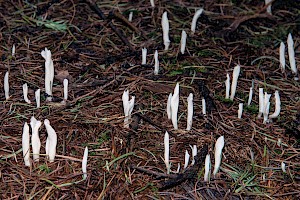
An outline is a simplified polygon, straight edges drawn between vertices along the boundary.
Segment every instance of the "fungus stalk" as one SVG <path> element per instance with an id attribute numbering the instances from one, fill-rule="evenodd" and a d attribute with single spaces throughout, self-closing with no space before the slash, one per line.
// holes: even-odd
<path id="1" fill-rule="evenodd" d="M 26 103 L 30 104 L 31 102 L 28 98 L 28 87 L 26 82 L 25 84 L 23 84 L 22 88 L 23 86 L 23 93 L 24 99 Z"/>
<path id="2" fill-rule="evenodd" d="M 274 94 L 275 98 L 275 110 L 273 114 L 269 116 L 270 119 L 277 118 L 279 116 L 281 109 L 281 103 L 280 99 L 279 92 L 276 90 Z"/>
<path id="3" fill-rule="evenodd" d="M 129 14 L 128 21 L 131 22 L 132 22 L 133 17 L 133 13 L 132 10 Z"/>
<path id="4" fill-rule="evenodd" d="M 174 129 L 177 130 L 178 128 L 178 123 L 177 119 L 179 103 L 179 83 L 177 83 L 175 88 L 174 91 L 174 92 L 171 99 L 171 118 Z"/>
<path id="5" fill-rule="evenodd" d="M 298 78 L 296 77 L 298 73 L 297 70 L 295 57 L 294 44 L 293 39 L 291 33 L 289 33 L 287 43 L 288 45 L 288 49 L 289 61 L 291 69 L 295 77 L 295 80 L 298 80 Z"/>
<path id="6" fill-rule="evenodd" d="M 50 162 L 54 162 L 55 157 L 56 153 L 57 139 L 57 135 L 55 131 L 50 124 L 49 120 L 47 119 L 44 120 L 44 125 L 45 125 L 48 136 L 46 140 L 46 154 L 48 157 Z"/>
<path id="7" fill-rule="evenodd" d="M 194 94 L 190 93 L 188 98 L 187 99 L 188 105 L 187 120 L 187 126 L 186 130 L 189 130 L 187 131 L 191 130 L 192 126 L 193 116 L 193 95 Z"/>
<path id="8" fill-rule="evenodd" d="M 183 29 L 182 31 L 181 37 L 180 48 L 181 54 L 184 54 L 185 52 L 186 45 L 187 35 L 185 31 Z"/>
<path id="9" fill-rule="evenodd" d="M 273 0 L 265 0 L 265 4 L 268 5 L 266 10 L 267 12 L 268 13 L 272 15 L 271 6 L 272 6 L 271 3 Z"/>
<path id="10" fill-rule="evenodd" d="M 88 151 L 88 147 L 85 147 L 84 153 L 82 161 L 82 165 L 83 179 L 84 181 L 87 177 L 87 165 Z"/>
<path id="11" fill-rule="evenodd" d="M 146 48 L 142 48 L 142 65 L 145 65 L 146 64 L 147 50 Z"/>
<path id="12" fill-rule="evenodd" d="M 30 124 L 32 131 L 32 135 L 31 139 L 33 155 L 33 161 L 39 162 L 39 157 L 41 144 L 39 136 L 39 129 L 42 123 L 40 122 L 42 121 L 37 121 L 34 117 L 33 115 L 31 118 Z"/>
<path id="13" fill-rule="evenodd" d="M 239 103 L 238 116 L 239 120 L 240 119 L 242 118 L 243 108 L 243 103 Z"/>
<path id="14" fill-rule="evenodd" d="M 240 66 L 238 65 L 234 68 L 233 75 L 231 89 L 231 94 L 230 99 L 233 100 L 236 92 L 238 78 L 240 73 Z"/>
<path id="15" fill-rule="evenodd" d="M 4 78 L 4 91 L 6 100 L 8 100 L 10 96 L 9 95 L 9 72 L 6 72 Z"/>
<path id="16" fill-rule="evenodd" d="M 67 101 L 68 97 L 68 79 L 64 79 L 63 81 L 64 91 L 64 101 Z"/>
<path id="17" fill-rule="evenodd" d="M 264 118 L 263 122 L 265 125 L 268 121 L 269 112 L 270 104 L 269 99 L 270 101 L 271 94 L 267 94 L 265 91 L 264 100 L 264 109 L 263 116 Z"/>
<path id="18" fill-rule="evenodd" d="M 283 74 L 285 71 L 285 67 L 286 63 L 285 58 L 285 45 L 282 41 L 280 44 L 279 52 L 280 56 L 280 68 Z"/>
<path id="19" fill-rule="evenodd" d="M 217 140 L 215 146 L 215 162 L 213 174 L 215 176 L 217 173 L 221 164 L 222 156 L 222 150 L 224 146 L 224 136 L 220 136 Z"/>
<path id="20" fill-rule="evenodd" d="M 194 165 L 195 161 L 195 158 L 197 154 L 197 146 L 195 145 L 191 146 L 190 144 L 190 147 L 192 151 L 192 161 L 191 165 Z"/>
<path id="21" fill-rule="evenodd" d="M 15 44 L 13 44 L 12 49 L 12 55 L 14 58 L 16 51 Z"/>
<path id="22" fill-rule="evenodd" d="M 202 14 L 203 10 L 201 7 L 200 9 L 196 11 L 193 17 L 191 25 L 191 31 L 193 35 L 195 32 L 197 21 L 201 14 Z"/>
<path id="23" fill-rule="evenodd" d="M 281 168 L 284 174 L 285 172 L 286 174 L 286 166 L 284 162 L 281 162 Z"/>
<path id="24" fill-rule="evenodd" d="M 45 60 L 45 91 L 49 97 L 47 97 L 47 101 L 52 101 L 52 91 L 54 75 L 54 68 L 53 61 L 51 57 L 51 51 L 46 48 L 41 53 L 42 56 Z"/>
<path id="25" fill-rule="evenodd" d="M 155 6 L 155 4 L 154 0 L 150 0 L 151 7 L 154 8 Z"/>
<path id="26" fill-rule="evenodd" d="M 202 112 L 205 117 L 206 115 L 206 103 L 204 97 L 202 100 Z"/>
<path id="27" fill-rule="evenodd" d="M 230 77 L 228 73 L 227 74 L 226 76 L 227 78 L 225 82 L 226 92 L 225 99 L 229 99 L 230 91 Z"/>
<path id="28" fill-rule="evenodd" d="M 171 105 L 172 93 L 170 93 L 168 97 L 167 106 L 167 113 L 168 119 L 171 119 L 171 114 L 172 116 L 171 109 Z"/>
<path id="29" fill-rule="evenodd" d="M 258 118 L 260 118 L 264 112 L 264 97 L 263 88 L 259 88 L 259 109 Z"/>
<path id="30" fill-rule="evenodd" d="M 164 141 L 164 160 L 167 170 L 167 174 L 171 173 L 170 172 L 170 168 L 169 157 L 170 153 L 169 142 L 169 135 L 167 131 L 165 132 Z"/>
<path id="31" fill-rule="evenodd" d="M 165 48 L 165 50 L 168 50 L 169 48 L 170 43 L 169 34 L 169 21 L 167 16 L 167 12 L 164 12 L 162 16 L 162 21 L 161 21 L 163 33 L 163 40 Z"/>
<path id="32" fill-rule="evenodd" d="M 205 167 L 204 180 L 205 182 L 209 182 L 210 180 L 211 163 L 210 159 L 210 155 L 208 153 L 206 156 L 205 163 Z"/>
<path id="33" fill-rule="evenodd" d="M 156 49 L 154 56 L 155 63 L 154 68 L 154 75 L 158 75 L 159 69 L 159 63 L 158 56 L 158 52 Z"/>
<path id="34" fill-rule="evenodd" d="M 187 150 L 185 152 L 185 156 L 184 169 L 186 169 L 187 168 L 190 156 Z"/>
<path id="35" fill-rule="evenodd" d="M 135 98 L 135 96 L 132 96 L 131 100 L 129 102 L 129 91 L 127 90 L 126 89 L 123 93 L 122 97 L 124 113 L 125 117 L 124 122 L 124 126 L 125 128 L 129 128 L 130 121 L 131 117 L 131 114 L 133 110 Z"/>
<path id="36" fill-rule="evenodd" d="M 35 91 L 35 96 L 37 109 L 38 108 L 40 107 L 40 89 L 39 89 Z"/>
<path id="37" fill-rule="evenodd" d="M 30 166 L 30 142 L 29 127 L 26 121 L 23 128 L 22 141 L 22 145 L 23 155 L 25 166 Z"/>

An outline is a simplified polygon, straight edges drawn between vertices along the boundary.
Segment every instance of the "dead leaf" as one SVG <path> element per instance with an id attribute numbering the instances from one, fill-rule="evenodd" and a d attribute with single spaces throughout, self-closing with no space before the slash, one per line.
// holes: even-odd
<path id="1" fill-rule="evenodd" d="M 64 78 L 65 79 L 69 79 L 69 82 L 71 77 L 69 74 L 68 70 L 59 70 L 61 71 L 57 71 L 57 75 L 55 75 L 55 79 L 56 79 L 63 83 Z"/>

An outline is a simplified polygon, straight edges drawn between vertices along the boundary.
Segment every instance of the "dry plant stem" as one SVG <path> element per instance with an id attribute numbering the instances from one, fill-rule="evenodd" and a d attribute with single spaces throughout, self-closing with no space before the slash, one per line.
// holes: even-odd
<path id="1" fill-rule="evenodd" d="M 197 178 L 197 176 L 196 176 L 199 170 L 202 166 L 205 160 L 206 156 L 208 152 L 208 146 L 206 145 L 200 150 L 202 151 L 198 152 L 196 157 L 195 158 L 195 164 L 187 168 L 186 169 L 183 173 L 177 174 L 176 175 L 173 179 L 173 177 L 166 181 L 161 183 L 159 186 L 160 189 L 166 189 L 174 187 L 182 183 L 187 180 Z"/>
<path id="2" fill-rule="evenodd" d="M 248 103 L 247 103 L 249 107 L 250 105 L 252 100 L 253 94 L 253 89 L 251 86 L 249 92 Z"/>
<path id="3" fill-rule="evenodd" d="M 154 122 L 149 118 L 139 113 L 134 113 L 137 115 L 146 122 L 147 122 L 158 129 L 159 131 L 163 132 L 167 131 L 166 128 L 163 127 L 157 123 Z M 176 138 L 178 136 L 169 130 L 168 131 L 169 135 L 171 135 L 171 136 Z"/>
<path id="4" fill-rule="evenodd" d="M 258 13 L 248 16 L 237 17 L 237 18 L 227 29 L 229 33 L 235 31 L 240 25 L 242 23 L 251 19 L 260 18 L 268 18 L 272 19 L 273 17 L 271 15 L 265 14 L 261 14 Z"/>
<path id="5" fill-rule="evenodd" d="M 128 40 L 117 27 L 114 26 L 110 20 L 108 23 L 108 24 L 110 28 L 114 31 L 126 46 L 132 51 L 134 51 L 134 49 Z M 101 10 L 97 5 L 96 3 L 91 0 L 85 0 L 91 8 L 91 9 L 95 11 L 96 13 L 100 18 L 100 19 L 105 20 L 107 19 L 103 12 Z"/>
<path id="6" fill-rule="evenodd" d="M 137 169 L 135 170 L 146 173 L 150 175 L 153 175 L 157 177 L 155 178 L 176 178 L 177 176 L 178 175 L 170 174 L 156 172 L 148 169 L 145 169 L 145 168 L 132 165 L 133 166 L 129 166 L 133 169 Z"/>
<path id="7" fill-rule="evenodd" d="M 128 20 L 119 12 L 115 10 L 112 11 L 112 12 L 114 16 L 125 23 L 130 28 L 138 34 L 140 34 L 145 40 L 149 40 L 148 39 L 144 32 L 138 28 L 132 23 Z"/>

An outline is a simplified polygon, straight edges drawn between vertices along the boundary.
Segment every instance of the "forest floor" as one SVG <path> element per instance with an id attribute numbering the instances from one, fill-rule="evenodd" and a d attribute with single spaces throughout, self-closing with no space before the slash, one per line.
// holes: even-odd
<path id="1" fill-rule="evenodd" d="M 286 44 L 288 34 L 292 33 L 298 70 L 300 65 L 300 5 L 295 0 L 273 1 L 272 15 L 268 14 L 263 0 L 227 0 L 187 1 L 183 0 L 167 1 L 155 1 L 155 8 L 151 7 L 149 0 L 113 1 L 99 1 L 95 4 L 90 0 L 53 1 L 21 1 L 13 0 L 0 2 L 0 76 L 2 81 L 5 73 L 9 70 L 10 98 L 5 101 L 3 80 L 0 84 L 0 199 L 300 199 L 300 85 L 291 72 L 286 49 L 286 70 L 283 74 L 279 67 L 279 46 L 282 41 Z M 25 122 L 29 123 L 32 115 L 41 121 L 48 118 L 58 137 L 57 154 L 54 162 L 50 163 L 45 156 L 46 129 L 43 124 L 39 130 L 42 146 L 39 162 L 32 162 L 31 167 L 24 166 L 22 150 L 22 130 Z M 281 111 L 279 117 L 266 124 L 258 116 L 258 93 L 259 87 L 271 95 L 270 113 L 274 112 L 274 91 L 279 91 L 281 102 Z M 211 176 L 210 182 L 203 182 L 204 160 L 207 153 L 211 156 L 213 170 L 215 142 L 220 135 L 225 137 L 221 168 L 216 176 Z M 44 88 L 45 62 L 40 52 L 46 48 L 51 49 L 55 72 L 53 91 L 53 102 L 47 102 Z M 176 83 L 180 83 L 180 96 L 178 118 L 179 130 L 174 130 L 166 111 L 168 95 L 174 90 Z M 225 82 L 227 73 L 232 77 L 233 68 L 239 64 L 241 68 L 236 95 L 233 101 L 225 99 Z M 122 95 L 126 88 L 135 99 L 130 128 L 124 128 L 124 119 Z M 162 37 L 161 19 L 163 11 L 167 11 L 170 25 L 170 48 L 165 52 Z M 190 92 L 194 94 L 194 113 L 192 130 L 186 132 L 187 108 L 187 98 Z M 170 135 L 170 151 L 171 173 L 167 175 L 164 160 L 164 135 L 167 130 Z M 198 151 L 195 165 L 183 170 L 185 150 L 191 153 L 190 145 L 197 145 Z M 81 167 L 84 147 L 88 147 L 87 179 L 83 180 Z M 205 9 L 197 23 L 196 32 L 192 35 L 190 28 L 195 11 L 200 8 Z M 187 46 L 184 56 L 180 52 L 181 30 L 188 32 Z M 69 80 L 69 98 L 66 104 L 62 104 L 64 77 Z M 155 49 L 159 52 L 160 70 L 158 75 L 153 74 Z M 28 83 L 30 104 L 24 103 L 22 87 L 24 83 Z M 41 89 L 41 108 L 36 108 L 34 91 Z M 147 64 L 142 66 L 142 48 L 148 48 Z M 247 107 L 249 89 L 253 86 L 254 91 L 252 103 Z M 244 110 L 241 120 L 237 116 L 239 103 L 244 103 Z M 207 115 L 202 114 L 202 98 L 206 99 Z M 128 14 L 133 11 L 133 22 L 128 22 Z M 286 173 L 282 171 L 281 162 L 286 164 Z M 13 44 L 16 48 L 15 56 L 11 54 Z M 178 163 L 182 168 L 176 173 Z"/>

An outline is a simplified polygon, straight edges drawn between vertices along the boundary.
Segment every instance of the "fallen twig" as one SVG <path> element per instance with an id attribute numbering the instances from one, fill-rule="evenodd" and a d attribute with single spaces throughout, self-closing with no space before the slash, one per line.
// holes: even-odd
<path id="1" fill-rule="evenodd" d="M 112 11 L 113 16 L 124 22 L 126 25 L 138 34 L 140 34 L 144 39 L 148 40 L 148 39 L 144 32 L 138 28 L 132 23 L 128 21 L 128 19 L 124 17 L 121 13 L 115 10 Z"/>
<path id="2" fill-rule="evenodd" d="M 108 23 L 108 24 L 110 28 L 114 31 L 126 46 L 128 46 L 131 51 L 134 51 L 133 47 L 131 45 L 128 40 L 117 27 L 114 26 L 110 20 Z M 92 10 L 94 10 L 96 13 L 100 18 L 100 19 L 105 20 L 107 19 L 103 12 L 102 11 L 97 5 L 96 3 L 95 3 L 91 0 L 86 0 L 86 1 Z"/>
<path id="3" fill-rule="evenodd" d="M 196 177 L 197 173 L 201 167 L 205 160 L 205 158 L 208 152 L 208 147 L 206 144 L 197 155 L 198 156 L 195 156 L 195 164 L 189 167 L 182 173 L 178 174 L 173 178 L 173 177 L 166 181 L 161 183 L 159 186 L 160 189 L 166 189 L 174 187 L 182 183 L 187 180 L 193 179 Z"/>

